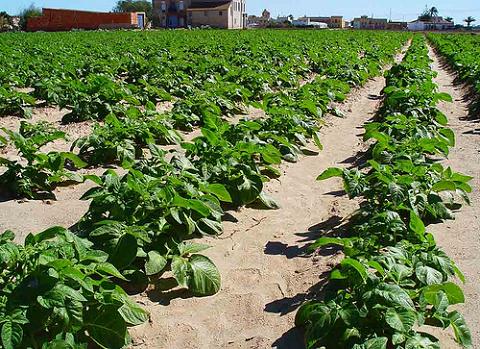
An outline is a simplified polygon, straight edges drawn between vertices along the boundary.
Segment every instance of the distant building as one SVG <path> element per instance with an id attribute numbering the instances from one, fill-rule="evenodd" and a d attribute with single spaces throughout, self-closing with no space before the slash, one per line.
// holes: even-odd
<path id="1" fill-rule="evenodd" d="M 451 30 L 455 29 L 455 25 L 453 21 L 448 21 L 441 17 L 433 17 L 432 19 L 427 21 L 418 19 L 414 21 L 408 23 L 408 30 L 413 31 L 419 31 L 440 30 Z"/>
<path id="2" fill-rule="evenodd" d="M 389 30 L 399 30 L 399 31 L 408 29 L 408 24 L 407 22 L 399 21 L 389 21 L 387 24 L 386 29 Z"/>
<path id="3" fill-rule="evenodd" d="M 277 16 L 277 18 L 272 20 L 273 22 L 278 23 L 289 23 L 291 24 L 294 20 L 293 16 L 291 15 L 287 15 L 289 16 Z"/>
<path id="4" fill-rule="evenodd" d="M 184 28 L 189 26 L 193 27 L 208 26 L 217 28 L 232 29 L 241 29 L 245 28 L 247 23 L 246 4 L 246 0 L 224 0 L 220 1 L 210 0 L 197 1 L 193 0 L 153 0 L 153 19 L 155 26 L 166 28 Z"/>
<path id="5" fill-rule="evenodd" d="M 362 29 L 379 30 L 383 30 L 387 29 L 388 19 L 378 18 L 373 18 L 366 16 L 362 16 L 359 18 L 355 18 L 353 21 L 353 28 L 356 29 Z"/>
<path id="6" fill-rule="evenodd" d="M 337 29 L 342 29 L 346 27 L 346 22 L 342 16 L 319 17 L 309 17 L 305 16 L 298 19 L 301 20 L 305 20 L 308 18 L 310 21 L 315 22 L 323 23 L 327 24 L 328 28 Z"/>
<path id="7" fill-rule="evenodd" d="M 43 8 L 41 16 L 29 18 L 27 22 L 27 31 L 68 31 L 74 29 L 81 29 L 92 30 L 101 29 L 138 28 L 143 29 L 145 25 L 145 12 L 119 13 L 109 13 L 73 10 L 59 9 L 53 9 Z"/>
<path id="8" fill-rule="evenodd" d="M 264 9 L 261 16 L 252 15 L 248 16 L 247 22 L 247 26 L 250 27 L 266 27 L 271 20 L 271 13 L 266 9 Z"/>
<path id="9" fill-rule="evenodd" d="M 292 21 L 292 25 L 296 27 L 307 27 L 321 29 L 328 29 L 328 25 L 325 23 L 321 22 L 313 21 L 309 18 L 300 18 Z"/>

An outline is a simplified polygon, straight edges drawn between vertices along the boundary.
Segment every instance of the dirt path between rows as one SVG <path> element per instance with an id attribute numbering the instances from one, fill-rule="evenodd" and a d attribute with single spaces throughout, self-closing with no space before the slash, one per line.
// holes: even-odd
<path id="1" fill-rule="evenodd" d="M 381 76 L 368 82 L 364 88 L 354 91 L 340 108 L 346 113 L 344 118 L 328 117 L 321 139 L 325 149 L 317 156 L 303 158 L 297 163 L 282 167 L 284 174 L 280 179 L 267 184 L 267 191 L 282 206 L 279 210 L 265 211 L 246 208 L 233 213 L 232 222 L 225 222 L 225 233 L 218 239 L 201 239 L 213 247 L 205 253 L 218 265 L 222 278 L 222 289 L 216 296 L 204 298 L 189 298 L 187 294 L 176 291 L 153 290 L 136 298 L 151 312 L 151 322 L 136 328 L 132 331 L 135 347 L 146 348 L 197 349 L 230 348 L 303 348 L 302 336 L 294 327 L 295 311 L 302 302 L 318 289 L 324 280 L 326 271 L 338 262 L 339 256 L 313 256 L 305 254 L 305 247 L 314 239 L 347 216 L 357 207 L 357 203 L 348 199 L 343 193 L 341 181 L 316 182 L 315 178 L 325 169 L 332 166 L 350 167 L 366 147 L 361 139 L 364 123 L 374 115 L 381 101 L 380 95 L 386 81 Z"/>
<path id="2" fill-rule="evenodd" d="M 449 158 L 445 161 L 445 165 L 451 166 L 454 171 L 460 172 L 474 177 L 471 183 L 473 190 L 470 196 L 472 206 L 465 206 L 457 213 L 455 221 L 447 221 L 441 224 L 429 227 L 436 238 L 438 243 L 445 251 L 458 265 L 465 275 L 467 281 L 463 288 L 465 293 L 466 301 L 465 305 L 460 306 L 459 310 L 463 313 L 472 332 L 473 342 L 473 348 L 480 348 L 480 190 L 480 135 L 473 131 L 479 127 L 477 123 L 468 120 L 468 104 L 463 100 L 466 93 L 464 88 L 455 84 L 455 78 L 432 50 L 430 50 L 430 55 L 433 60 L 432 68 L 439 73 L 435 81 L 439 86 L 439 91 L 451 94 L 454 103 L 448 103 L 442 102 L 438 107 L 449 119 L 449 125 L 456 134 L 456 145 L 451 151 Z M 445 335 L 441 335 L 442 343 L 442 348 L 460 348 L 454 343 L 452 333 Z"/>

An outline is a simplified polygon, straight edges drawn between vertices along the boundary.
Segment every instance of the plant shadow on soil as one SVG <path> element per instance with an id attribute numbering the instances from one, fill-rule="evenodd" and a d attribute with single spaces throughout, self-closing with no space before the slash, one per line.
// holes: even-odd
<path id="1" fill-rule="evenodd" d="M 182 289 L 177 287 L 178 285 L 176 281 L 172 276 L 167 278 L 160 278 L 154 283 L 153 288 L 146 290 L 146 294 L 150 301 L 166 306 L 169 305 L 172 300 L 180 298 L 185 299 L 193 298 L 195 296 L 186 289 Z"/>
<path id="2" fill-rule="evenodd" d="M 309 252 L 308 248 L 314 241 L 323 236 L 340 236 L 342 232 L 346 231 L 345 227 L 349 224 L 349 221 L 339 216 L 331 216 L 326 220 L 310 227 L 307 232 L 295 233 L 299 238 L 297 246 L 289 246 L 281 242 L 271 241 L 266 244 L 264 252 L 270 255 L 284 255 L 287 259 L 296 258 L 311 258 L 312 253 Z M 291 297 L 285 297 L 266 304 L 264 309 L 266 312 L 278 314 L 282 316 L 297 310 L 304 302 L 314 299 L 323 299 L 325 287 L 329 280 L 330 270 L 320 272 L 317 282 L 304 292 L 295 295 Z M 286 332 L 272 344 L 273 348 L 283 349 L 298 348 L 304 348 L 303 334 L 301 329 L 297 328 L 293 328 Z M 313 254 L 316 256 L 332 256 L 338 253 L 339 247 L 322 247 Z"/>
<path id="3" fill-rule="evenodd" d="M 340 162 L 340 164 L 342 164 L 349 165 L 347 169 L 361 168 L 364 166 L 371 157 L 371 153 L 370 149 L 366 149 L 368 150 L 358 152 L 354 155 L 351 156 Z"/>

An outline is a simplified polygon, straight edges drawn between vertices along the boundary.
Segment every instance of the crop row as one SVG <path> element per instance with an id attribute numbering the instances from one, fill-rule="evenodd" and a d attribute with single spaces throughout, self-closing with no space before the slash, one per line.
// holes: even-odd
<path id="1" fill-rule="evenodd" d="M 480 39 L 478 36 L 468 35 L 436 35 L 432 34 L 427 37 L 434 45 L 440 54 L 445 57 L 450 66 L 458 73 L 461 80 L 470 84 L 471 84 L 476 100 L 472 103 L 471 108 L 472 113 L 479 115 L 480 113 Z"/>
<path id="2" fill-rule="evenodd" d="M 390 45 L 390 40 L 384 40 L 385 33 L 367 36 L 349 33 L 320 33 L 298 32 L 288 36 L 272 31 L 259 34 L 249 32 L 243 33 L 227 33 L 214 31 L 210 33 L 134 33 L 95 33 L 93 42 L 91 33 L 59 34 L 22 36 L 21 44 L 17 35 L 5 36 L 0 43 L 0 62 L 2 66 L 0 77 L 0 115 L 14 114 L 25 115 L 29 108 L 38 104 L 58 106 L 69 111 L 63 121 L 75 121 L 93 119 L 102 120 L 113 111 L 116 115 L 125 113 L 128 106 L 146 106 L 148 102 L 156 104 L 166 101 L 173 102 L 173 109 L 168 115 L 168 119 L 178 128 L 189 129 L 193 126 L 202 124 L 203 115 L 211 111 L 221 111 L 224 116 L 242 112 L 241 105 L 261 100 L 275 89 L 298 88 L 300 79 L 307 79 L 312 73 L 326 74 L 359 84 L 365 81 L 369 71 L 376 68 L 371 59 L 382 57 L 385 45 Z"/>
<path id="3" fill-rule="evenodd" d="M 4 347 L 81 347 L 92 341 L 105 348 L 119 348 L 129 342 L 127 326 L 140 324 L 149 316 L 127 297 L 124 289 L 138 292 L 159 279 L 165 273 L 171 273 L 180 287 L 188 288 L 194 296 L 215 294 L 220 289 L 220 274 L 211 260 L 199 253 L 209 247 L 189 240 L 204 235 L 221 234 L 223 210 L 227 207 L 237 207 L 257 202 L 273 209 L 277 204 L 263 192 L 264 182 L 280 175 L 277 165 L 284 161 L 295 161 L 299 154 L 310 154 L 306 143 L 311 139 L 321 148 L 318 132 L 322 116 L 331 102 L 343 100 L 351 85 L 361 83 L 380 72 L 380 66 L 390 60 L 402 42 L 403 36 L 396 36 L 381 50 L 361 52 L 365 74 L 360 82 L 351 79 L 355 67 L 322 70 L 322 75 L 301 87 L 268 93 L 262 101 L 267 117 L 255 120 L 244 119 L 233 125 L 221 120 L 222 111 L 212 107 L 203 108 L 201 136 L 181 144 L 182 152 L 166 153 L 159 145 L 159 138 L 151 130 L 160 132 L 168 120 L 156 112 L 154 102 L 147 102 L 144 109 L 126 105 L 125 113 L 108 113 L 104 130 L 115 129 L 116 138 L 110 135 L 104 140 L 124 142 L 121 149 L 115 144 L 113 153 L 104 147 L 89 147 L 88 156 L 80 154 L 89 164 L 120 161 L 126 172 L 123 176 L 110 169 L 102 176 L 87 175 L 83 177 L 98 184 L 86 193 L 82 198 L 91 201 L 88 213 L 70 231 L 57 227 L 27 238 L 23 246 L 13 243 L 14 234 L 8 231 L 2 235 L 0 249 L 0 287 L 1 338 Z M 12 193 L 35 197 L 40 192 L 50 193 L 54 184 L 66 180 L 84 180 L 68 168 L 87 165 L 73 153 L 40 153 L 38 148 L 65 135 L 43 123 L 33 126 L 23 122 L 19 133 L 5 130 L 4 143 L 12 143 L 23 157 L 20 161 L 2 159 L 8 170 L 0 177 L 5 185 L 12 186 Z M 179 135 L 169 128 L 167 135 L 175 139 Z M 146 137 L 140 142 L 132 134 Z M 75 142 L 80 149 L 85 140 Z M 358 46 L 352 50 L 358 56 Z"/>
<path id="4" fill-rule="evenodd" d="M 452 310 L 451 306 L 465 301 L 461 287 L 451 281 L 454 276 L 464 282 L 464 277 L 452 260 L 437 246 L 433 235 L 426 231 L 427 224 L 453 218 L 453 210 L 460 207 L 459 199 L 468 201 L 470 177 L 443 167 L 438 160 L 449 155 L 449 148 L 455 145 L 454 132 L 447 127 L 447 118 L 435 107 L 439 101 L 452 101 L 449 95 L 440 93 L 432 80 L 435 75 L 431 68 L 424 37 L 416 36 L 402 63 L 394 66 L 386 75 L 387 85 L 383 92 L 384 101 L 375 121 L 366 124 L 364 139 L 374 141 L 367 154 L 368 161 L 358 168 L 349 169 L 329 168 L 319 176 L 319 180 L 340 177 L 350 198 L 362 198 L 360 208 L 337 236 L 321 237 L 311 246 L 312 250 L 325 247 L 341 249 L 344 254 L 343 260 L 331 273 L 329 282 L 323 291 L 324 297 L 305 303 L 297 313 L 296 322 L 298 326 L 304 326 L 307 348 L 353 348 L 357 349 L 376 348 L 440 348 L 438 339 L 428 332 L 426 325 L 444 328 L 451 327 L 458 342 L 465 347 L 471 346 L 471 336 L 463 317 L 457 310 Z"/>

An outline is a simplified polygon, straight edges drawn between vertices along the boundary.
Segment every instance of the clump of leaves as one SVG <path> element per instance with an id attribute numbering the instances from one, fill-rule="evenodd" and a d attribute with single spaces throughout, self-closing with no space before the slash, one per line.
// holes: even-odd
<path id="1" fill-rule="evenodd" d="M 5 115 L 9 115 L 18 116 L 26 118 L 30 118 L 32 114 L 32 108 L 35 104 L 36 100 L 34 97 L 27 93 L 17 91 L 0 86 L 0 116 Z"/>
<path id="2" fill-rule="evenodd" d="M 125 167 L 131 166 L 135 160 L 143 157 L 143 149 L 152 144 L 175 144 L 181 142 L 181 136 L 172 127 L 171 122 L 162 115 L 157 113 L 153 104 L 149 103 L 145 112 L 141 112 L 138 108 L 132 107 L 127 110 L 124 117 L 118 118 L 113 114 L 109 114 L 105 119 L 104 125 L 97 124 L 90 135 L 77 139 L 72 145 L 71 150 L 78 148 L 79 156 L 91 165 L 95 165 L 113 163 L 121 163 Z"/>
<path id="3" fill-rule="evenodd" d="M 66 181 L 80 182 L 84 180 L 80 175 L 66 169 L 67 163 L 71 163 L 78 168 L 84 167 L 86 164 L 77 156 L 72 153 L 66 152 L 56 152 L 42 153 L 39 149 L 49 143 L 59 139 L 65 139 L 65 133 L 55 130 L 44 124 L 33 126 L 22 122 L 21 128 L 19 133 L 3 128 L 1 129 L 5 135 L 2 139 L 16 148 L 19 158 L 18 160 L 12 160 L 6 157 L 0 157 L 0 166 L 6 168 L 0 176 L 0 186 L 2 195 L 17 197 L 24 197 L 33 199 L 43 197 L 47 197 L 54 198 L 53 190 L 55 186 Z"/>
<path id="4" fill-rule="evenodd" d="M 2 347 L 6 349 L 21 348 L 85 348 L 94 344 L 102 348 L 122 348 L 131 342 L 126 328 L 146 322 L 148 315 L 142 308 L 132 301 L 124 291 L 109 279 L 113 278 L 124 279 L 118 270 L 107 261 L 108 257 L 106 253 L 91 248 L 91 243 L 74 235 L 62 227 L 54 227 L 35 235 L 28 235 L 23 246 L 13 242 L 14 234 L 8 231 L 0 235 L 0 335 Z"/>
<path id="5" fill-rule="evenodd" d="M 182 241 L 203 235 L 216 235 L 222 232 L 221 218 L 223 214 L 221 202 L 231 202 L 231 198 L 225 187 L 221 184 L 207 183 L 190 171 L 192 167 L 186 159 L 175 160 L 173 164 L 166 161 L 164 153 L 159 147 L 150 145 L 151 158 L 139 162 L 121 178 L 113 171 L 109 170 L 102 177 L 86 176 L 99 185 L 86 192 L 82 199 L 92 199 L 89 210 L 79 225 L 79 233 L 93 242 L 95 247 L 108 253 L 111 262 L 127 276 L 132 274 L 149 276 L 162 273 L 171 268 L 179 285 L 187 287 L 196 295 L 209 295 L 217 292 L 219 288 L 219 274 L 213 263 L 207 257 L 196 254 L 205 248 L 192 247 L 185 249 Z"/>

